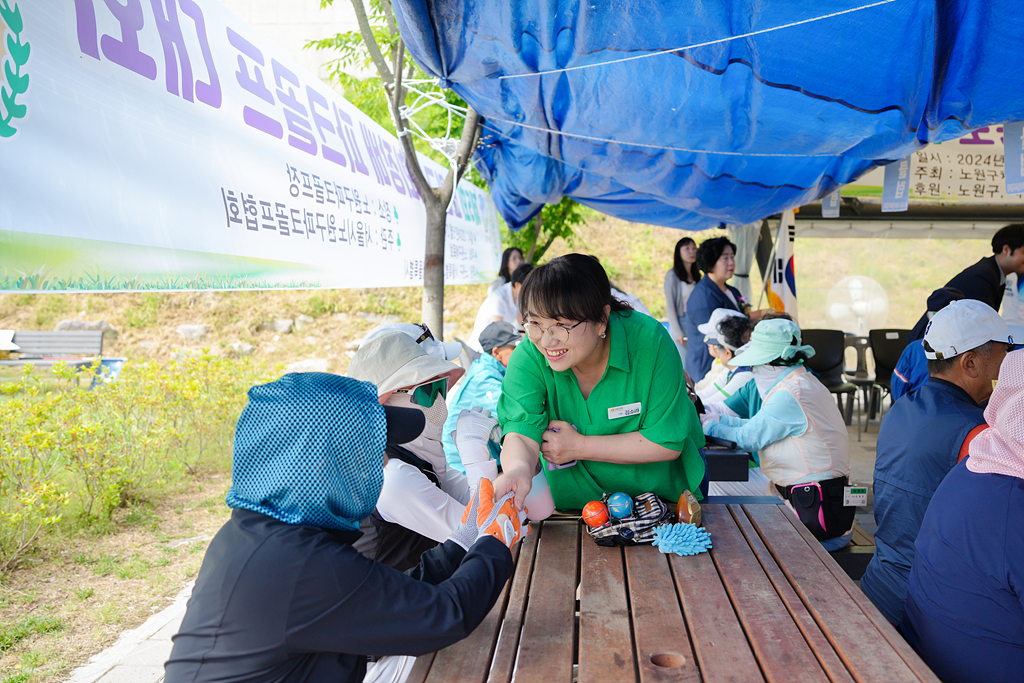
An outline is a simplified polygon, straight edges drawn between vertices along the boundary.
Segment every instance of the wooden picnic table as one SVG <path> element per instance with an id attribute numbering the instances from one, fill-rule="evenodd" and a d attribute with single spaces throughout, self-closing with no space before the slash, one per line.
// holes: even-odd
<path id="1" fill-rule="evenodd" d="M 713 550 L 696 556 L 665 555 L 653 546 L 616 548 L 598 547 L 574 519 L 550 520 L 539 524 L 515 551 L 517 568 L 491 613 L 468 638 L 446 649 L 417 659 L 408 683 L 572 683 L 577 672 L 580 683 L 687 681 L 750 683 L 760 681 L 795 683 L 939 682 L 933 674 L 786 506 L 765 502 L 749 504 L 704 504 L 702 523 L 711 534 Z"/>

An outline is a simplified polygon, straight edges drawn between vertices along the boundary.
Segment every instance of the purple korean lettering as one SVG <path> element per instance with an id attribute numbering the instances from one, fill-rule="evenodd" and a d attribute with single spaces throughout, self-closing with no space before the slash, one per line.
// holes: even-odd
<path id="1" fill-rule="evenodd" d="M 320 137 L 322 155 L 325 159 L 343 167 L 347 167 L 347 161 L 344 155 L 339 151 L 327 145 L 327 139 L 324 133 L 325 129 L 335 135 L 335 127 L 331 121 L 317 111 L 317 106 L 327 110 L 329 105 L 325 97 L 307 84 L 306 89 L 310 113 L 314 124 Z"/>
<path id="2" fill-rule="evenodd" d="M 386 164 L 395 188 L 401 195 L 406 195 L 405 184 L 395 159 L 396 155 L 392 146 L 385 142 L 381 144 L 382 154 Z"/>
<path id="3" fill-rule="evenodd" d="M 105 0 L 106 6 L 120 24 L 121 40 L 104 33 L 100 40 L 100 45 L 106 58 L 150 80 L 155 80 L 157 72 L 155 60 L 140 50 L 138 32 L 144 27 L 144 16 L 140 0 L 125 0 L 125 5 L 116 0 Z"/>
<path id="4" fill-rule="evenodd" d="M 391 182 L 383 160 L 379 142 L 375 135 L 370 131 L 360 122 L 359 127 L 369 155 L 378 183 L 383 186 L 390 186 Z"/>
<path id="5" fill-rule="evenodd" d="M 298 77 L 275 59 L 271 59 L 272 69 L 276 86 L 276 96 L 285 108 L 285 118 L 289 132 L 288 142 L 290 146 L 312 155 L 317 153 L 317 145 L 306 117 L 306 108 L 296 99 L 294 87 L 300 87 Z"/>
<path id="6" fill-rule="evenodd" d="M 980 137 L 980 133 L 987 132 L 989 131 L 989 126 L 979 128 L 972 131 L 969 137 L 964 137 L 959 140 L 959 144 L 969 145 L 974 144 L 990 145 L 995 144 L 993 140 L 984 139 Z"/>
<path id="7" fill-rule="evenodd" d="M 358 147 L 354 133 L 353 123 L 350 116 L 336 105 L 332 103 L 332 107 L 335 113 L 338 134 L 342 139 L 348 156 L 352 163 L 352 168 L 353 172 L 357 172 L 368 176 L 369 172 Z"/>
<path id="8" fill-rule="evenodd" d="M 163 7 L 160 0 L 151 0 L 155 23 L 164 53 L 166 90 L 173 95 L 179 95 L 178 80 L 178 62 L 181 66 L 181 97 L 190 102 L 194 101 L 191 63 L 186 49 L 175 2 L 174 0 L 166 0 Z"/>
<path id="9" fill-rule="evenodd" d="M 100 58 L 97 39 L 97 23 L 93 0 L 75 0 L 76 20 L 76 29 L 80 50 L 85 54 L 99 60 Z"/>
<path id="10" fill-rule="evenodd" d="M 238 69 L 235 74 L 238 84 L 249 93 L 272 105 L 276 103 L 273 96 L 264 81 L 262 71 L 259 67 L 265 67 L 265 61 L 261 51 L 255 46 L 228 26 L 226 30 L 229 43 L 241 53 L 238 57 Z M 280 122 L 246 105 L 243 109 L 243 121 L 249 126 L 280 139 L 283 135 L 283 127 Z M 257 66 L 252 67 L 254 76 L 250 76 L 244 56 L 252 60 Z"/>
<path id="11" fill-rule="evenodd" d="M 194 21 L 201 52 L 209 77 L 209 82 L 195 81 L 195 95 L 197 99 L 215 109 L 220 109 L 222 102 L 222 92 L 219 79 L 213 59 L 205 24 L 205 19 L 200 7 L 192 0 L 179 0 L 182 11 Z"/>

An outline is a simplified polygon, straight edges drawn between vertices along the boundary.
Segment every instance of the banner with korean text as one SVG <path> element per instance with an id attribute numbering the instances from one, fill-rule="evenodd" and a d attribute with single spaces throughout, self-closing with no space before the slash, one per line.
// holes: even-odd
<path id="1" fill-rule="evenodd" d="M 343 288 L 422 285 L 426 212 L 407 170 L 399 141 L 318 79 L 302 70 L 214 0 L 0 0 L 0 290 L 223 289 L 303 287 Z M 450 285 L 493 280 L 500 263 L 499 223 L 494 203 L 485 191 L 463 181 L 448 212 L 445 281 Z M 420 160 L 429 182 L 438 187 L 448 169 L 422 156 Z"/>

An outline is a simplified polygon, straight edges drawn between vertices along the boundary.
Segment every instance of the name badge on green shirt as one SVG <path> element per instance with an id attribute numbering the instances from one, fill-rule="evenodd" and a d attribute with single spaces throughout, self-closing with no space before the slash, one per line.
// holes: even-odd
<path id="1" fill-rule="evenodd" d="M 641 413 L 642 406 L 641 402 L 637 402 L 631 404 L 608 408 L 608 419 L 611 420 L 638 415 Z"/>

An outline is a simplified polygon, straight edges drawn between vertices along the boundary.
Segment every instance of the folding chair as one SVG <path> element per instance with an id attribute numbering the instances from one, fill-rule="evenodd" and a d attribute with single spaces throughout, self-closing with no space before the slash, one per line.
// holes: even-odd
<path id="1" fill-rule="evenodd" d="M 881 408 L 881 404 L 886 395 L 891 395 L 891 376 L 907 343 L 910 330 L 906 329 L 871 329 L 868 336 L 875 364 L 875 377 L 872 386 L 868 417 L 865 427 L 865 432 L 870 421 Z"/>
<path id="2" fill-rule="evenodd" d="M 836 395 L 838 407 L 847 425 L 852 424 L 854 398 L 857 392 L 857 386 L 845 380 L 843 376 L 845 359 L 844 354 L 845 349 L 844 334 L 841 330 L 815 329 L 805 329 L 801 331 L 803 343 L 812 346 L 815 350 L 815 355 L 806 362 L 806 366 L 817 374 L 821 382 L 831 393 Z M 860 432 L 860 414 L 858 410 L 858 436 Z M 846 406 L 844 411 L 842 396 L 846 395 Z"/>

